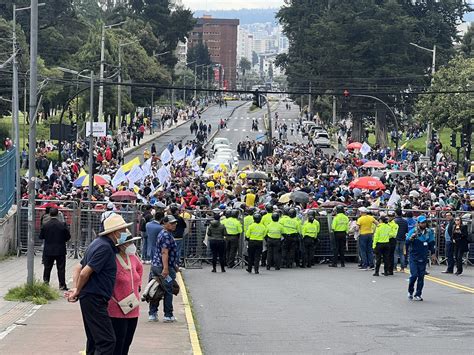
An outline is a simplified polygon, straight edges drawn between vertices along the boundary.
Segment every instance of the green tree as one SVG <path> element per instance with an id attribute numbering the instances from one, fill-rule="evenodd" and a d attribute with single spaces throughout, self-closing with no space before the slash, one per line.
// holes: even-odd
<path id="1" fill-rule="evenodd" d="M 247 88 L 246 76 L 247 72 L 251 70 L 251 63 L 247 58 L 243 57 L 240 59 L 239 66 L 242 73 L 242 86 L 245 91 Z"/>
<path id="2" fill-rule="evenodd" d="M 460 50 L 461 53 L 466 57 L 470 57 L 470 58 L 474 57 L 474 26 L 472 23 L 468 28 L 462 39 Z"/>
<path id="3" fill-rule="evenodd" d="M 468 133 L 468 141 L 471 141 L 472 130 L 474 122 L 474 95 L 471 93 L 439 94 L 435 92 L 452 91 L 467 91 L 472 90 L 472 84 L 474 81 L 474 58 L 465 58 L 458 56 L 453 59 L 444 67 L 437 71 L 428 92 L 433 92 L 433 94 L 421 95 L 416 104 L 416 116 L 419 121 L 423 123 L 431 121 L 436 129 L 447 127 L 454 130 Z M 466 158 L 470 156 L 470 151 L 466 154 Z"/>

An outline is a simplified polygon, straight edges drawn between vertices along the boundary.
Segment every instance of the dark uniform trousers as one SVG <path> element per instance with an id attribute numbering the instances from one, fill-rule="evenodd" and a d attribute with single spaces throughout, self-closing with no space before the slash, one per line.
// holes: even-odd
<path id="1" fill-rule="evenodd" d="M 388 268 L 388 272 L 391 274 L 393 274 L 394 268 L 394 257 L 396 246 L 396 242 L 397 244 L 396 238 L 392 238 L 390 239 L 389 240 L 389 249 Z"/>
<path id="2" fill-rule="evenodd" d="M 58 255 L 56 256 L 43 256 L 44 271 L 43 276 L 43 282 L 48 283 L 49 285 L 51 272 L 55 261 L 56 261 L 57 273 L 60 287 L 66 287 L 65 273 L 66 259 L 66 255 Z"/>
<path id="3" fill-rule="evenodd" d="M 291 234 L 287 235 L 284 235 L 283 248 L 283 252 L 284 262 L 286 267 L 290 268 L 292 267 L 294 262 L 295 262 L 296 253 L 296 249 L 298 244 L 298 234 Z"/>
<path id="4" fill-rule="evenodd" d="M 315 253 L 316 242 L 317 242 L 316 238 L 312 238 L 307 236 L 303 238 L 304 253 L 303 256 L 303 262 L 302 266 L 305 267 L 311 267 Z"/>
<path id="5" fill-rule="evenodd" d="M 281 265 L 281 243 L 280 239 L 268 238 L 267 241 L 267 268 L 274 266 L 277 270 L 280 269 Z"/>
<path id="6" fill-rule="evenodd" d="M 235 260 L 239 244 L 239 239 L 240 235 L 227 235 L 226 238 L 226 246 L 227 266 L 232 268 L 235 264 Z"/>
<path id="7" fill-rule="evenodd" d="M 111 319 L 108 314 L 107 310 L 108 306 L 108 301 L 105 296 L 86 294 L 79 299 L 87 340 L 86 349 L 86 355 L 109 355 L 113 354 L 116 342 L 115 334 Z"/>
<path id="8" fill-rule="evenodd" d="M 256 272 L 258 272 L 259 268 L 260 259 L 263 247 L 263 243 L 262 241 L 254 240 L 249 240 L 248 243 L 248 257 L 249 255 L 248 271 L 251 271 L 253 266 Z"/>
<path id="9" fill-rule="evenodd" d="M 375 273 L 379 273 L 379 271 L 381 264 L 383 258 L 384 266 L 384 272 L 387 276 L 389 273 L 389 269 L 390 243 L 388 242 L 386 243 L 377 243 L 376 245 L 375 252 L 376 258 Z"/>
<path id="10" fill-rule="evenodd" d="M 337 266 L 338 255 L 340 259 L 341 266 L 345 266 L 345 258 L 344 256 L 346 244 L 346 237 L 347 233 L 343 231 L 335 231 L 334 234 L 333 258 L 333 260 L 332 264 Z"/>

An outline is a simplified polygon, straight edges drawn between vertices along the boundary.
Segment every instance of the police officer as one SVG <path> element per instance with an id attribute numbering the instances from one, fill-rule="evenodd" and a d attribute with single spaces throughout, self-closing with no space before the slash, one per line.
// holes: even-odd
<path id="1" fill-rule="evenodd" d="M 248 241 L 248 251 L 249 261 L 247 269 L 247 272 L 252 273 L 252 266 L 255 270 L 255 274 L 259 274 L 259 267 L 260 259 L 263 247 L 263 241 L 267 233 L 267 228 L 261 223 L 262 217 L 260 213 L 255 213 L 253 217 L 254 221 L 249 227 L 246 233 L 246 238 Z"/>
<path id="2" fill-rule="evenodd" d="M 393 232 L 389 240 L 389 246 L 388 275 L 393 275 L 394 267 L 394 257 L 397 241 L 396 237 L 397 235 L 398 229 L 398 225 L 395 221 L 395 211 L 389 211 L 388 214 L 388 220 L 389 220 L 388 224 L 393 230 Z"/>
<path id="3" fill-rule="evenodd" d="M 222 222 L 226 229 L 226 245 L 227 265 L 230 269 L 235 266 L 235 259 L 237 252 L 239 244 L 240 236 L 243 230 L 242 223 L 238 220 L 239 214 L 239 210 L 235 209 L 228 212 L 226 210 L 226 219 Z"/>
<path id="4" fill-rule="evenodd" d="M 333 252 L 334 250 L 333 260 L 332 264 L 328 265 L 331 267 L 337 267 L 337 262 L 338 254 L 340 258 L 341 267 L 345 267 L 345 261 L 344 256 L 346 240 L 347 233 L 349 229 L 349 219 L 344 213 L 344 206 L 336 206 L 336 216 L 334 216 L 331 227 L 334 235 L 334 241 Z"/>
<path id="5" fill-rule="evenodd" d="M 373 245 L 373 249 L 375 253 L 376 258 L 375 271 L 373 276 L 379 276 L 379 272 L 381 264 L 382 258 L 384 262 L 384 271 L 383 275 L 387 276 L 390 275 L 389 269 L 390 265 L 389 257 L 390 255 L 390 239 L 396 237 L 396 232 L 394 233 L 393 227 L 388 224 L 388 219 L 385 214 L 381 214 L 380 222 L 377 226 L 376 230 L 374 234 Z"/>
<path id="6" fill-rule="evenodd" d="M 271 204 L 267 203 L 265 206 L 265 210 L 263 215 L 262 218 L 262 222 L 266 227 L 272 220 L 273 207 Z M 266 266 L 267 256 L 267 248 L 266 241 L 264 241 L 264 251 L 262 252 L 261 265 L 262 267 Z"/>
<path id="7" fill-rule="evenodd" d="M 422 291 L 424 284 L 424 276 L 426 272 L 426 262 L 430 250 L 432 254 L 432 258 L 436 261 L 435 250 L 435 244 L 434 233 L 432 229 L 428 228 L 426 216 L 422 215 L 417 218 L 417 222 L 416 227 L 410 230 L 406 238 L 406 242 L 409 249 L 409 256 L 410 274 L 408 290 L 408 297 L 410 300 L 423 301 L 422 295 Z M 417 283 L 416 292 L 414 291 L 415 283 Z"/>
<path id="8" fill-rule="evenodd" d="M 279 213 L 273 212 L 271 215 L 271 222 L 267 226 L 267 234 L 266 238 L 267 248 L 267 256 L 266 269 L 270 270 L 271 266 L 275 266 L 275 270 L 280 270 L 281 264 L 281 241 L 283 234 L 283 226 L 278 222 L 280 218 Z M 263 224 L 263 218 L 262 221 Z"/>
<path id="9" fill-rule="evenodd" d="M 283 237 L 284 235 L 283 247 L 285 258 L 284 263 L 287 268 L 292 268 L 295 261 L 296 254 L 296 250 L 298 243 L 299 234 L 301 230 L 301 223 L 296 214 L 296 210 L 293 208 L 291 208 L 287 211 L 288 215 L 284 216 L 280 219 L 280 223 L 283 227 Z"/>
<path id="10" fill-rule="evenodd" d="M 250 207 L 246 209 L 246 215 L 244 218 L 244 232 L 245 234 L 247 230 L 251 223 L 252 224 L 254 222 L 253 219 L 253 214 L 255 213 L 255 209 L 254 207 Z"/>
<path id="11" fill-rule="evenodd" d="M 304 223 L 302 227 L 302 234 L 304 250 L 302 268 L 306 267 L 311 268 L 315 252 L 315 249 L 317 241 L 317 237 L 320 231 L 320 223 L 315 218 L 315 212 L 311 210 L 308 213 L 308 219 Z"/>

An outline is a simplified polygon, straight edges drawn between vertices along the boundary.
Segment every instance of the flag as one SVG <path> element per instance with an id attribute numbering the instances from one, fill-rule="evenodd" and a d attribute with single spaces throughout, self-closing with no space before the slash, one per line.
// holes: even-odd
<path id="1" fill-rule="evenodd" d="M 161 154 L 160 158 L 162 163 L 163 164 L 167 164 L 170 160 L 171 162 L 172 156 L 169 150 L 166 148 Z"/>
<path id="2" fill-rule="evenodd" d="M 401 197 L 400 196 L 397 192 L 395 187 L 387 203 L 387 207 L 392 208 L 396 207 L 397 203 L 399 202 Z"/>
<path id="3" fill-rule="evenodd" d="M 129 172 L 134 167 L 138 165 L 140 165 L 140 161 L 139 157 L 136 157 L 130 161 L 122 166 L 121 168 L 125 174 L 126 173 Z"/>
<path id="4" fill-rule="evenodd" d="M 142 170 L 145 175 L 150 175 L 151 171 L 152 158 L 149 158 L 149 159 L 145 161 L 143 165 L 141 167 Z"/>
<path id="5" fill-rule="evenodd" d="M 150 186 L 151 192 L 150 190 L 149 196 L 152 196 L 153 195 L 156 188 L 155 187 L 153 183 L 153 180 L 150 184 Z"/>
<path id="6" fill-rule="evenodd" d="M 112 180 L 112 186 L 115 188 L 122 182 L 127 180 L 127 178 L 124 171 L 123 172 L 122 166 L 116 173 Z"/>
<path id="7" fill-rule="evenodd" d="M 127 178 L 129 181 L 130 185 L 132 185 L 136 182 L 138 182 L 144 179 L 145 175 L 143 171 L 140 167 L 141 166 L 134 166 L 132 170 L 131 169 L 128 175 L 127 174 Z"/>
<path id="8" fill-rule="evenodd" d="M 185 147 L 180 150 L 175 150 L 172 155 L 174 160 L 178 162 L 186 157 L 186 149 Z"/>
<path id="9" fill-rule="evenodd" d="M 170 172 L 168 170 L 165 166 L 163 166 L 158 170 L 157 174 L 160 184 L 160 185 L 164 185 L 169 179 L 171 176 Z"/>
<path id="10" fill-rule="evenodd" d="M 87 175 L 84 169 L 82 167 L 81 169 L 78 176 L 79 177 Z"/>
<path id="11" fill-rule="evenodd" d="M 371 150 L 371 147 L 365 142 L 364 142 L 360 149 L 360 152 L 362 156 L 364 156 L 368 154 Z"/>
<path id="12" fill-rule="evenodd" d="M 49 167 L 46 173 L 46 175 L 48 178 L 48 180 L 53 173 L 53 167 L 52 162 L 50 162 Z"/>

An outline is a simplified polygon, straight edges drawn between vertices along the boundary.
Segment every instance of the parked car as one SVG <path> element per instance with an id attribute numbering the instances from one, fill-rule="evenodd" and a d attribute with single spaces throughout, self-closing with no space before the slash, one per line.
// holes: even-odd
<path id="1" fill-rule="evenodd" d="M 328 148 L 332 145 L 331 144 L 328 133 L 326 132 L 322 132 L 316 131 L 312 137 L 313 137 L 313 141 L 314 145 L 318 147 L 323 147 Z"/>

